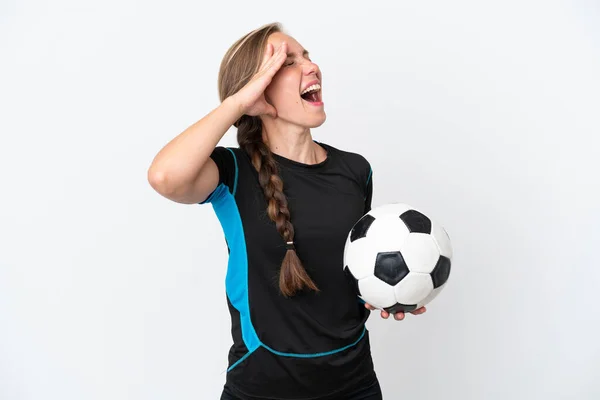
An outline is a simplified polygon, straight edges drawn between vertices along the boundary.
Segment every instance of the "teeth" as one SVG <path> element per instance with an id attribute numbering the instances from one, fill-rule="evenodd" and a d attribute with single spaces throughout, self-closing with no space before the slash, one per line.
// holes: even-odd
<path id="1" fill-rule="evenodd" d="M 302 95 L 303 95 L 309 92 L 316 91 L 320 90 L 321 88 L 320 84 L 314 84 L 305 89 L 301 94 Z"/>

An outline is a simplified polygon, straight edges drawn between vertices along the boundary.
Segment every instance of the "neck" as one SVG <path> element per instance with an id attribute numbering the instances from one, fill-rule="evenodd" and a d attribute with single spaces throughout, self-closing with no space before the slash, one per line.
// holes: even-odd
<path id="1" fill-rule="evenodd" d="M 313 140 L 310 129 L 297 126 L 289 126 L 285 127 L 279 126 L 263 126 L 263 139 L 272 152 L 279 155 L 297 162 L 308 164 L 316 164 L 322 161 L 325 156 L 324 151 Z"/>

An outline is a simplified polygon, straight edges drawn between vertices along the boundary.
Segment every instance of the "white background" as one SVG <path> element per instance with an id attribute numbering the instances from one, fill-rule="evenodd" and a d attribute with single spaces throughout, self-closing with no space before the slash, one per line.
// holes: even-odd
<path id="1" fill-rule="evenodd" d="M 600 312 L 598 306 L 600 224 L 598 172 L 600 168 L 600 4 L 596 1 L 477 1 L 301 2 L 101 1 L 3 1 L 0 12 L 0 400 L 91 400 L 218 399 L 225 376 L 230 322 L 223 293 L 227 252 L 221 228 L 210 206 L 174 204 L 154 192 L 146 181 L 147 166 L 163 145 L 218 104 L 216 78 L 222 55 L 239 36 L 267 22 L 278 21 L 307 49 L 323 71 L 323 91 L 328 121 L 313 133 L 315 139 L 365 155 L 374 166 L 374 206 L 401 200 L 420 208 L 447 227 L 456 253 L 449 285 L 422 316 L 409 316 L 403 321 L 383 320 L 375 313 L 369 322 L 376 365 L 386 399 L 600 399 Z M 235 131 L 229 131 L 221 143 L 235 146 Z"/>

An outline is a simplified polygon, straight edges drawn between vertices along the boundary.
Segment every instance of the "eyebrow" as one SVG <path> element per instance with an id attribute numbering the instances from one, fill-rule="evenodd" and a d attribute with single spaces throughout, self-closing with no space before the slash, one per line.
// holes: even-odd
<path id="1" fill-rule="evenodd" d="M 305 49 L 302 54 L 304 55 L 302 56 L 309 57 L 309 51 Z M 288 53 L 287 56 L 288 57 L 292 57 L 296 54 L 292 53 Z"/>

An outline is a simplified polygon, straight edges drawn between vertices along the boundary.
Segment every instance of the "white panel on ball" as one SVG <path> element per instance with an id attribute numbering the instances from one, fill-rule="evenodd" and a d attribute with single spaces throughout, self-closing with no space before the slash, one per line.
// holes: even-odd
<path id="1" fill-rule="evenodd" d="M 366 236 L 369 240 L 365 241 L 370 244 L 370 251 L 375 253 L 380 252 L 393 251 L 397 251 L 399 247 L 406 239 L 409 235 L 409 230 L 400 218 L 380 217 L 376 218 L 369 229 Z"/>
<path id="2" fill-rule="evenodd" d="M 440 225 L 436 223 L 433 223 L 432 230 L 432 235 L 433 235 L 440 252 L 440 254 L 451 259 L 453 255 L 451 243 L 449 236 L 444 228 Z"/>
<path id="3" fill-rule="evenodd" d="M 394 287 L 395 296 L 398 303 L 409 305 L 412 304 L 417 304 L 422 301 L 434 290 L 433 286 L 433 282 L 429 274 L 411 272 L 406 276 Z"/>
<path id="4" fill-rule="evenodd" d="M 353 242 L 351 246 L 348 246 L 349 238 L 347 239 L 346 250 L 344 253 L 344 267 L 348 266 L 355 278 L 359 280 L 368 276 L 373 276 L 377 252 L 372 249 L 373 245 L 371 242 L 364 240 L 357 240 Z"/>
<path id="5" fill-rule="evenodd" d="M 437 297 L 438 294 L 442 291 L 446 284 L 432 290 L 432 292 L 424 299 L 418 303 L 417 308 L 423 307 L 424 306 L 430 303 L 433 299 Z"/>
<path id="6" fill-rule="evenodd" d="M 401 245 L 400 250 L 406 263 L 410 271 L 413 272 L 430 273 L 434 268 L 439 258 L 439 252 L 438 247 L 431 235 L 419 233 L 411 233 Z"/>
<path id="7" fill-rule="evenodd" d="M 384 282 L 372 275 L 363 279 L 358 280 L 359 293 L 368 293 L 367 298 L 362 298 L 368 303 L 378 308 L 388 307 L 396 303 L 394 290 L 393 287 Z"/>

